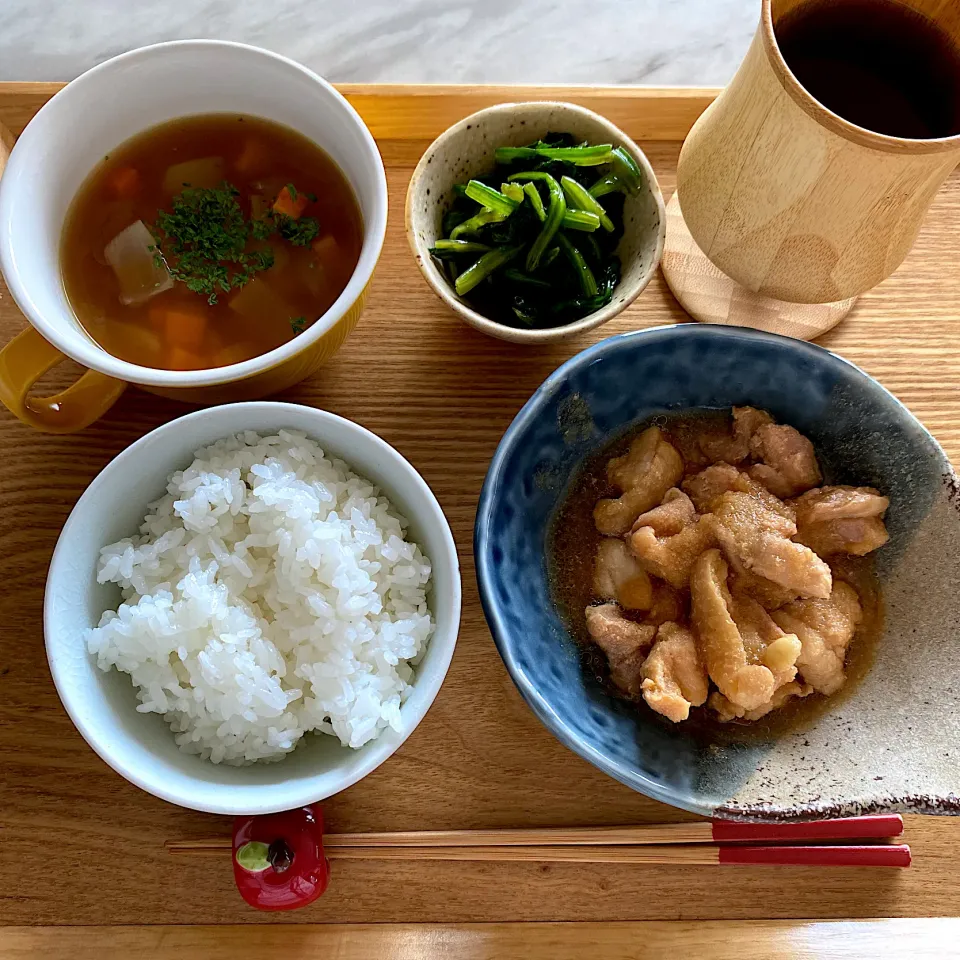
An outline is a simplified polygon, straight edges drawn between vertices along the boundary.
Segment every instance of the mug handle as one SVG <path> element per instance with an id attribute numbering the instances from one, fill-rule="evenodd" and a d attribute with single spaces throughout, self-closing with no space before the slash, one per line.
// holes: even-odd
<path id="1" fill-rule="evenodd" d="M 89 369 L 72 385 L 58 394 L 44 398 L 28 397 L 29 390 L 41 376 L 67 357 L 46 341 L 31 325 L 0 350 L 0 402 L 23 422 L 43 432 L 65 434 L 81 430 L 101 417 L 118 400 L 128 384 Z"/>

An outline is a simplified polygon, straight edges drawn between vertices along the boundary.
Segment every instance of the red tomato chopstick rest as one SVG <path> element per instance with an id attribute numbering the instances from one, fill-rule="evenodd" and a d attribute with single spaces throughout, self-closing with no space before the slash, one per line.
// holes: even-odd
<path id="1" fill-rule="evenodd" d="M 273 911 L 294 909 L 309 905 L 321 896 L 328 886 L 330 871 L 323 844 L 323 817 L 319 806 L 309 806 L 298 809 L 269 815 L 234 818 L 232 854 L 235 881 L 240 894 L 248 904 L 260 910 Z"/>

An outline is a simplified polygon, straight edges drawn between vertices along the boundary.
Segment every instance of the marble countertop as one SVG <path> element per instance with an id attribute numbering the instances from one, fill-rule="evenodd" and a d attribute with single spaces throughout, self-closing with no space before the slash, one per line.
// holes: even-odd
<path id="1" fill-rule="evenodd" d="M 262 46 L 296 59 L 334 82 L 408 82 L 723 85 L 729 80 L 743 55 L 759 18 L 760 0 L 265 0 L 0 0 L 0 80 L 69 80 L 100 61 L 130 49 L 163 40 L 203 37 L 235 40 Z"/>

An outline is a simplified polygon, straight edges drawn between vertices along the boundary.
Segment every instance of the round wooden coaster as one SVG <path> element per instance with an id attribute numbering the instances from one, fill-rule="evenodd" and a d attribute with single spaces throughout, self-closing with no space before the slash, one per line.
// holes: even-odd
<path id="1" fill-rule="evenodd" d="M 661 266 L 666 282 L 681 305 L 696 321 L 748 327 L 809 341 L 833 328 L 852 308 L 857 298 L 822 304 L 805 304 L 782 301 L 762 296 L 746 289 L 721 272 L 707 257 L 695 242 L 684 221 L 676 192 L 666 207 L 666 236 Z"/>

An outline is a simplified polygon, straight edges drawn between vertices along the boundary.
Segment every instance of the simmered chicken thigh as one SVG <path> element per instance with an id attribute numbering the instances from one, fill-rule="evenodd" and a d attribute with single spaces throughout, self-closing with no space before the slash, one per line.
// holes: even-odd
<path id="1" fill-rule="evenodd" d="M 830 598 L 796 600 L 771 615 L 781 629 L 795 634 L 800 640 L 802 649 L 797 660 L 797 667 L 804 680 L 818 692 L 829 695 L 840 689 L 846 680 L 844 665 L 847 649 L 862 618 L 862 608 L 856 591 L 847 583 L 836 581 Z"/>
<path id="2" fill-rule="evenodd" d="M 679 722 L 688 719 L 691 706 L 699 706 L 706 702 L 709 688 L 709 681 L 706 669 L 700 657 L 696 641 L 692 632 L 676 623 L 668 622 L 659 627 L 655 643 L 642 668 L 642 691 L 644 699 L 651 708 L 674 722 Z"/>
<path id="3" fill-rule="evenodd" d="M 650 578 L 621 538 L 604 538 L 600 544 L 595 564 L 594 583 L 594 594 L 599 599 L 617 602 L 623 609 L 636 610 L 649 610 L 653 603 L 653 588 Z"/>
<path id="4" fill-rule="evenodd" d="M 733 601 L 727 585 L 728 566 L 719 550 L 711 549 L 702 554 L 694 565 L 690 581 L 692 618 L 709 675 L 723 695 L 734 704 L 747 710 L 756 709 L 771 699 L 778 685 L 773 671 L 759 660 L 757 649 L 748 647 L 731 613 Z"/>
<path id="5" fill-rule="evenodd" d="M 607 472 L 608 480 L 622 492 L 620 498 L 600 500 L 595 507 L 594 516 L 597 529 L 605 535 L 622 535 L 629 531 L 639 515 L 662 503 L 665 494 L 679 482 L 683 473 L 683 462 L 677 450 L 663 439 L 662 430 L 652 426 L 634 442 L 626 455 L 610 461 Z"/>
<path id="6" fill-rule="evenodd" d="M 658 537 L 674 536 L 697 519 L 697 514 L 693 504 L 689 497 L 679 489 L 671 488 L 665 495 L 661 505 L 641 514 L 635 522 L 632 528 L 650 527 Z"/>
<path id="7" fill-rule="evenodd" d="M 653 643 L 657 631 L 656 627 L 639 624 L 624 618 L 616 604 L 606 604 L 589 608 L 585 611 L 588 630 L 591 637 L 606 655 L 609 663 L 611 681 L 628 695 L 640 695 L 643 679 L 641 671 L 648 652 Z"/>
<path id="8" fill-rule="evenodd" d="M 628 539 L 629 548 L 646 571 L 678 589 L 687 588 L 693 563 L 704 551 L 716 543 L 715 525 L 711 516 L 707 515 L 698 518 L 675 535 L 658 537 L 652 527 L 641 527 L 633 531 Z"/>
<path id="9" fill-rule="evenodd" d="M 803 698 L 815 692 L 812 686 L 793 681 L 778 688 L 771 699 L 754 710 L 746 710 L 733 704 L 718 691 L 713 691 L 708 700 L 708 705 L 717 715 L 718 719 L 724 722 L 739 720 L 754 722 L 766 716 L 773 711 L 781 708 L 790 700 L 794 698 Z"/>
<path id="10" fill-rule="evenodd" d="M 751 451 L 751 443 L 756 432 L 762 427 L 773 423 L 773 418 L 766 412 L 750 407 L 734 407 L 733 412 L 733 420 L 730 432 L 726 435 L 717 435 L 708 431 L 701 440 L 700 447 L 709 460 L 715 463 L 720 462 L 730 465 L 738 464 L 747 458 Z"/>
<path id="11" fill-rule="evenodd" d="M 765 610 L 772 611 L 798 598 L 798 592 L 748 570 L 735 554 L 728 554 L 726 556 L 730 569 L 730 586 L 734 592 L 754 598 Z"/>
<path id="12" fill-rule="evenodd" d="M 798 530 L 784 504 L 771 504 L 773 498 L 735 492 L 723 494 L 715 504 L 714 513 L 717 539 L 727 553 L 733 556 L 749 571 L 795 592 L 801 596 L 826 597 L 830 595 L 832 578 L 829 566 L 810 549 L 791 540 Z"/>
<path id="13" fill-rule="evenodd" d="M 879 548 L 889 539 L 883 519 L 891 501 L 871 487 L 827 486 L 808 491 L 793 501 L 797 516 L 797 539 L 823 557 L 842 553 L 855 556 L 863 556 Z"/>
<path id="14" fill-rule="evenodd" d="M 791 426 L 771 424 L 760 427 L 751 439 L 751 454 L 760 462 L 749 469 L 750 475 L 777 497 L 784 499 L 794 496 L 820 484 L 822 476 L 812 443 Z"/>
<path id="15" fill-rule="evenodd" d="M 727 463 L 716 463 L 685 480 L 682 485 L 683 490 L 688 494 L 698 512 L 704 513 L 709 512 L 720 497 L 726 492 L 737 492 L 750 493 L 755 491 L 759 485 L 740 469 Z"/>
<path id="16" fill-rule="evenodd" d="M 888 540 L 884 519 L 890 500 L 870 487 L 821 486 L 822 476 L 812 444 L 792 427 L 776 424 L 765 411 L 742 406 L 725 423 L 715 417 L 682 422 L 677 429 L 651 427 L 635 438 L 627 453 L 607 462 L 605 479 L 621 496 L 591 500 L 596 531 L 603 534 L 596 548 L 590 604 L 584 612 L 590 638 L 608 657 L 611 682 L 630 698 L 643 698 L 650 708 L 677 723 L 688 719 L 692 710 L 703 705 L 722 722 L 753 722 L 797 699 L 834 693 L 844 684 L 846 653 L 864 616 L 859 594 L 847 581 L 859 582 L 858 560 Z"/>

